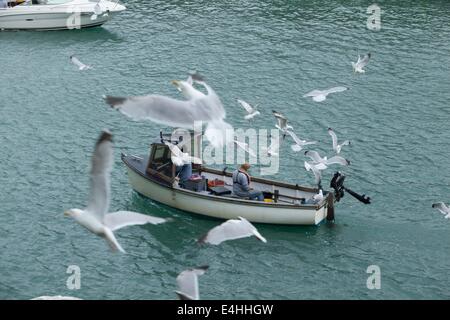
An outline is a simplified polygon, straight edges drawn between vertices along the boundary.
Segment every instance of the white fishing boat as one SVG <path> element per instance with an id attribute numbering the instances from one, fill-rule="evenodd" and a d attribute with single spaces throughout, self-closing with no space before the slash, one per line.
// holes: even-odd
<path id="1" fill-rule="evenodd" d="M 125 10 L 126 7 L 114 1 L 98 0 L 0 0 L 0 30 L 52 30 L 77 29 L 100 26 L 112 18 L 117 14 Z"/>
<path id="2" fill-rule="evenodd" d="M 161 139 L 152 144 L 149 156 L 139 156 L 122 154 L 122 160 L 126 166 L 130 184 L 135 191 L 144 196 L 168 206 L 192 213 L 223 219 L 232 219 L 240 216 L 252 222 L 274 224 L 303 225 L 317 225 L 326 219 L 334 220 L 334 192 L 323 191 L 323 199 L 315 203 L 311 201 L 312 197 L 318 194 L 319 189 L 254 177 L 251 183 L 254 189 L 262 191 L 264 195 L 264 201 L 250 200 L 235 196 L 232 192 L 232 173 L 211 168 L 200 165 L 193 165 L 194 171 L 204 182 L 205 188 L 183 188 L 176 182 L 175 167 L 171 160 L 171 152 L 161 136 Z M 215 192 L 217 187 L 208 187 L 213 180 L 215 185 L 220 184 L 220 193 Z"/>

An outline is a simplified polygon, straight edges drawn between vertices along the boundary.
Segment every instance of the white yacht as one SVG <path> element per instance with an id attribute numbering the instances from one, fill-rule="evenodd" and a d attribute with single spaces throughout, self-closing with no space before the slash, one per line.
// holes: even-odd
<path id="1" fill-rule="evenodd" d="M 118 3 L 118 0 L 109 1 L 105 0 L 0 0 L 0 30 L 51 30 L 78 29 L 99 26 L 110 20 L 113 16 L 125 10 L 125 6 Z"/>

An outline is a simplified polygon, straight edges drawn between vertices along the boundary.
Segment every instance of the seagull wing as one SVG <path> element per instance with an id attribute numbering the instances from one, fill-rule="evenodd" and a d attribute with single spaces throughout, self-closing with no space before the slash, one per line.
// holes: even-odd
<path id="1" fill-rule="evenodd" d="M 232 219 L 227 221 L 216 227 L 212 229 L 202 238 L 199 241 L 203 243 L 207 243 L 217 245 L 225 241 L 230 240 L 238 239 L 252 236 L 256 236 L 260 241 L 266 242 L 265 238 L 261 236 L 254 226 L 249 222 L 243 218 L 240 217 L 240 220 Z"/>
<path id="2" fill-rule="evenodd" d="M 324 91 L 324 94 L 327 95 L 331 93 L 334 93 L 341 92 L 345 91 L 349 89 L 348 87 L 338 86 L 337 87 L 333 87 Z"/>
<path id="3" fill-rule="evenodd" d="M 438 210 L 443 214 L 445 215 L 450 214 L 450 208 L 443 203 L 444 202 L 438 202 L 440 203 L 435 203 L 431 206 L 434 208 Z"/>
<path id="4" fill-rule="evenodd" d="M 179 148 L 179 147 L 169 142 L 165 141 L 164 143 L 168 146 L 173 156 L 178 157 L 182 157 L 183 153 L 182 152 Z"/>
<path id="5" fill-rule="evenodd" d="M 183 101 L 160 95 L 147 95 L 149 96 L 128 97 L 128 98 L 105 96 L 106 103 L 118 110 L 125 115 L 135 120 L 149 120 L 157 123 L 176 127 L 191 128 L 195 121 L 206 121 L 219 120 L 224 118 L 225 114 L 222 106 L 209 99 L 208 95 L 202 98 Z"/>
<path id="6" fill-rule="evenodd" d="M 318 96 L 323 94 L 324 92 L 320 90 L 313 90 L 303 95 L 303 97 L 313 97 Z"/>
<path id="7" fill-rule="evenodd" d="M 350 164 L 350 161 L 349 161 L 344 158 L 340 156 L 334 156 L 326 160 L 326 164 L 329 165 L 334 164 L 338 164 L 346 166 Z"/>
<path id="8" fill-rule="evenodd" d="M 93 214 L 101 221 L 109 208 L 110 188 L 110 172 L 112 171 L 113 163 L 113 152 L 112 135 L 107 131 L 103 131 L 96 143 L 94 152 L 92 158 L 90 177 L 90 190 L 88 204 L 86 210 Z"/>
<path id="9" fill-rule="evenodd" d="M 332 137 L 333 149 L 334 150 L 336 151 L 338 142 L 337 136 L 334 131 L 330 128 L 328 130 L 329 135 Z"/>
<path id="10" fill-rule="evenodd" d="M 86 67 L 86 65 L 82 63 L 79 59 L 74 56 L 71 56 L 70 59 L 72 63 L 81 69 Z"/>
<path id="11" fill-rule="evenodd" d="M 368 63 L 370 59 L 371 55 L 370 53 L 367 54 L 361 59 L 359 56 L 357 64 L 360 69 L 361 67 L 361 69 L 365 67 Z"/>
<path id="12" fill-rule="evenodd" d="M 237 98 L 237 102 L 245 109 L 248 114 L 250 114 L 254 112 L 255 111 L 253 107 L 248 103 L 242 100 L 238 99 Z"/>
<path id="13" fill-rule="evenodd" d="M 204 266 L 193 269 L 185 270 L 178 275 L 176 279 L 179 291 L 177 293 L 181 300 L 199 300 L 198 276 L 203 275 L 209 267 L 207 266 Z"/>
<path id="14" fill-rule="evenodd" d="M 237 146 L 246 151 L 249 155 L 253 157 L 257 157 L 256 153 L 251 149 L 247 143 L 242 142 L 235 140 L 234 142 Z"/>
<path id="15" fill-rule="evenodd" d="M 302 144 L 303 146 L 303 141 L 299 139 L 297 135 L 293 132 L 290 130 L 287 131 L 287 132 L 292 138 L 296 144 L 301 146 Z"/>
<path id="16" fill-rule="evenodd" d="M 112 213 L 106 214 L 104 218 L 104 224 L 108 227 L 113 231 L 126 227 L 126 226 L 141 225 L 149 223 L 154 224 L 154 225 L 163 223 L 168 220 L 161 218 L 130 211 L 119 211 Z"/>
<path id="17" fill-rule="evenodd" d="M 323 159 L 322 159 L 317 151 L 306 151 L 305 154 L 307 156 L 313 160 L 314 162 L 319 163 L 323 161 Z"/>
<path id="18" fill-rule="evenodd" d="M 308 171 L 312 171 L 315 177 L 315 181 L 317 185 L 318 184 L 321 182 L 321 169 L 318 168 L 320 167 L 313 164 L 306 161 L 305 160 L 304 165 L 306 170 Z"/>

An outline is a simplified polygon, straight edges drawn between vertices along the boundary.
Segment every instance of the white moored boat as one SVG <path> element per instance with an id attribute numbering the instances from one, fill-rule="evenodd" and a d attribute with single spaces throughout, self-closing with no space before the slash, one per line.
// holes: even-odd
<path id="1" fill-rule="evenodd" d="M 98 0 L 17 0 L 0 0 L 0 30 L 52 30 L 75 29 L 85 28 L 99 26 L 105 23 L 118 13 L 125 10 L 126 7 L 114 1 Z"/>
<path id="2" fill-rule="evenodd" d="M 258 201 L 243 199 L 232 194 L 232 173 L 215 169 L 194 165 L 194 172 L 205 181 L 205 186 L 208 186 L 208 181 L 223 182 L 222 190 L 229 189 L 228 194 L 217 195 L 212 192 L 215 188 L 202 188 L 198 191 L 187 188 L 182 188 L 176 183 L 175 168 L 171 160 L 171 152 L 161 136 L 161 141 L 156 142 L 151 145 L 150 156 L 138 156 L 122 154 L 122 160 L 126 166 L 130 184 L 135 191 L 144 196 L 156 201 L 175 208 L 189 212 L 222 219 L 231 219 L 241 216 L 252 222 L 260 223 L 302 225 L 317 225 L 325 219 L 334 220 L 334 193 L 325 191 L 323 199 L 317 203 L 307 204 L 312 197 L 318 193 L 318 189 L 259 178 L 252 178 L 252 187 L 263 192 L 266 201 Z"/>

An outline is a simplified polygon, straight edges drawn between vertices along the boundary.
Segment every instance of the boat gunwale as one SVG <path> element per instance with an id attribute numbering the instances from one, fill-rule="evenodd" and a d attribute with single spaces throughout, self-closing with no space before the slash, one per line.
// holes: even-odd
<path id="1" fill-rule="evenodd" d="M 185 189 L 179 189 L 175 188 L 170 184 L 166 181 L 164 182 L 154 179 L 152 175 L 145 174 L 139 170 L 129 162 L 129 159 L 133 159 L 136 161 L 143 161 L 131 156 L 129 156 L 122 153 L 121 155 L 121 159 L 127 167 L 145 179 L 151 182 L 159 185 L 172 191 L 187 194 L 196 197 L 201 198 L 212 201 L 216 201 L 246 205 L 264 207 L 270 206 L 272 208 L 279 208 L 296 210 L 300 209 L 305 210 L 313 210 L 317 211 L 321 209 L 326 206 L 328 202 L 327 200 L 331 193 L 328 193 L 322 202 L 321 206 L 315 205 L 293 204 L 272 203 L 262 202 L 237 198 L 232 198 L 219 196 L 208 194 L 203 194 L 193 191 Z M 202 167 L 202 171 L 208 172 L 204 167 Z M 220 169 L 216 171 L 221 172 Z M 261 179 L 267 181 L 271 180 Z"/>

